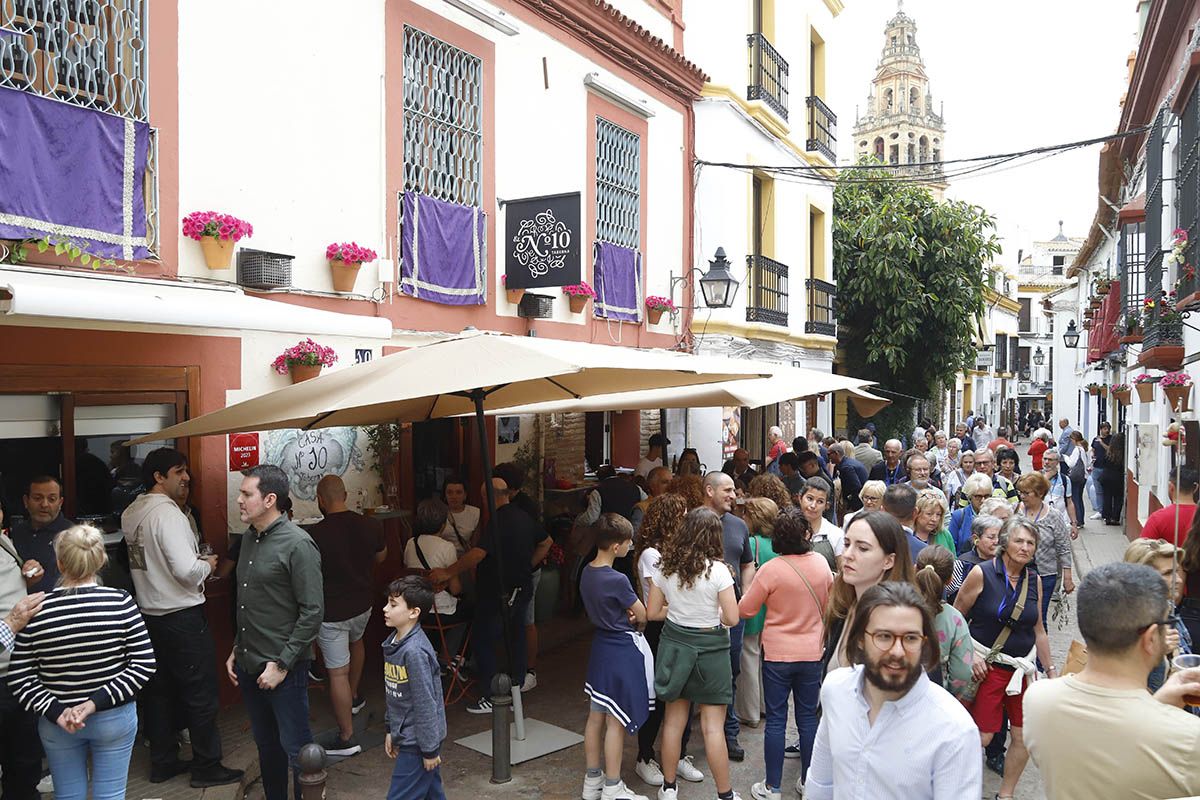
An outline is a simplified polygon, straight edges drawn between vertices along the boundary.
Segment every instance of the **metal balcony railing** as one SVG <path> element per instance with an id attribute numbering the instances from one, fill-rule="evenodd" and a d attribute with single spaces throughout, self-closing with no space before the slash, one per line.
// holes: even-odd
<path id="1" fill-rule="evenodd" d="M 805 328 L 805 333 L 832 336 L 837 336 L 837 329 L 835 312 L 836 286 L 825 281 L 810 278 L 805 281 L 808 303 L 808 312 Z"/>
<path id="2" fill-rule="evenodd" d="M 749 55 L 749 75 L 747 96 L 748 100 L 761 100 L 784 120 L 788 119 L 788 63 L 762 34 L 754 33 L 747 36 Z"/>
<path id="3" fill-rule="evenodd" d="M 808 108 L 808 135 L 806 143 L 806 151 L 815 151 L 821 153 L 831 162 L 836 161 L 836 131 L 837 117 L 820 98 L 814 95 L 806 98 L 806 104 Z"/>
<path id="4" fill-rule="evenodd" d="M 765 256 L 757 255 L 747 255 L 747 273 L 749 281 L 749 295 L 746 312 L 746 322 L 760 322 L 784 326 L 788 325 L 788 266 Z"/>

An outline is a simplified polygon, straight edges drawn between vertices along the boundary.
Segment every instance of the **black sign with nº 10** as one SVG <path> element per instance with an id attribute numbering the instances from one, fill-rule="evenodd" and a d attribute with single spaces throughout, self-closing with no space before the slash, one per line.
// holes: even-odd
<path id="1" fill-rule="evenodd" d="M 566 286 L 581 283 L 581 196 L 579 192 L 507 201 L 505 205 L 505 289 Z"/>

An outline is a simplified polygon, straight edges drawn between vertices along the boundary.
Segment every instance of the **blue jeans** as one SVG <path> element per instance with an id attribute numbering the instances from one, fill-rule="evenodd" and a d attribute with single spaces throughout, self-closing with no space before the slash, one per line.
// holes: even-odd
<path id="1" fill-rule="evenodd" d="M 267 800 L 286 800 L 287 794 L 289 765 L 293 774 L 295 800 L 300 800 L 299 770 L 297 759 L 301 747 L 313 741 L 309 723 L 308 680 L 308 660 L 302 660 L 295 663 L 282 682 L 274 690 L 262 690 L 256 683 L 257 677 L 246 672 L 238 665 L 234 665 L 239 685 L 258 751 L 264 794 Z"/>
<path id="2" fill-rule="evenodd" d="M 810 764 L 818 723 L 816 715 L 823 673 L 821 662 L 776 662 L 763 660 L 763 687 L 766 715 L 764 742 L 764 754 L 766 770 L 766 782 L 771 788 L 779 789 L 782 779 L 789 694 L 793 700 L 802 760 L 801 774 L 805 775 Z"/>
<path id="3" fill-rule="evenodd" d="M 439 768 L 429 771 L 424 770 L 422 755 L 414 750 L 401 749 L 398 753 L 386 800 L 446 800 Z"/>
<path id="4" fill-rule="evenodd" d="M 1049 621 L 1048 612 L 1053 593 L 1057 584 L 1058 576 L 1055 575 L 1040 576 L 1040 601 L 1043 624 L 1047 631 L 1049 631 Z M 1038 657 L 1037 664 L 1039 668 L 1044 668 Z"/>
<path id="5" fill-rule="evenodd" d="M 513 686 L 520 687 L 524 680 L 527 667 L 526 636 L 525 618 L 532 598 L 531 593 L 522 592 L 515 603 L 503 611 L 494 597 L 483 600 L 477 608 L 473 631 L 473 643 L 479 674 L 478 692 L 490 700 L 492 681 L 497 669 L 498 643 L 503 640 L 502 612 L 509 615 L 509 640 L 506 644 L 511 658 L 513 673 L 510 677 Z"/>
<path id="6" fill-rule="evenodd" d="M 745 620 L 740 620 L 737 625 L 729 629 L 733 692 L 732 696 L 736 697 L 736 684 L 740 671 L 741 655 L 745 624 Z M 740 724 L 733 710 L 735 704 L 731 703 L 727 707 L 725 726 L 725 736 L 727 741 L 736 741 L 740 731 Z"/>
<path id="7" fill-rule="evenodd" d="M 84 800 L 88 793 L 88 760 L 91 759 L 92 800 L 122 800 L 125 796 L 131 754 L 137 731 L 136 704 L 132 703 L 97 712 L 88 717 L 83 728 L 72 735 L 44 716 L 38 718 L 38 731 L 46 753 L 54 783 L 55 800 Z"/>

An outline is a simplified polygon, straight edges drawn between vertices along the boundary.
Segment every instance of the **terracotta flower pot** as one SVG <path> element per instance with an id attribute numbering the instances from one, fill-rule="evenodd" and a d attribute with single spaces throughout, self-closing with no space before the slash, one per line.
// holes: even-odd
<path id="1" fill-rule="evenodd" d="M 570 311 L 576 314 L 582 313 L 586 307 L 589 297 L 585 295 L 568 295 Z"/>
<path id="2" fill-rule="evenodd" d="M 208 268 L 212 270 L 224 270 L 230 268 L 235 244 L 234 240 L 207 236 L 202 236 L 199 241 Z"/>
<path id="3" fill-rule="evenodd" d="M 507 300 L 514 305 L 519 304 L 526 291 L 525 289 L 506 289 Z"/>
<path id="4" fill-rule="evenodd" d="M 660 308 L 649 308 L 647 311 L 647 319 L 649 324 L 659 324 L 666 309 Z"/>
<path id="5" fill-rule="evenodd" d="M 294 384 L 319 376 L 322 370 L 322 365 L 313 365 L 293 364 L 288 366 L 293 385 Z"/>
<path id="6" fill-rule="evenodd" d="M 1131 402 L 1131 390 L 1125 389 L 1127 390 L 1117 390 L 1113 392 L 1113 397 L 1123 406 L 1128 406 Z"/>
<path id="7" fill-rule="evenodd" d="M 1147 381 L 1135 383 L 1134 386 L 1138 394 L 1140 402 L 1145 403 L 1153 402 L 1154 392 L 1154 383 Z"/>
<path id="8" fill-rule="evenodd" d="M 1191 384 L 1186 386 L 1166 386 L 1162 387 L 1165 396 L 1171 409 L 1181 411 L 1190 411 L 1190 395 L 1192 388 Z"/>
<path id="9" fill-rule="evenodd" d="M 1096 396 L 1100 394 L 1100 391 L 1098 387 L 1088 387 L 1089 394 L 1092 396 Z"/>
<path id="10" fill-rule="evenodd" d="M 345 262 L 340 259 L 329 260 L 334 291 L 346 293 L 353 292 L 359 271 L 361 267 L 361 262 Z"/>

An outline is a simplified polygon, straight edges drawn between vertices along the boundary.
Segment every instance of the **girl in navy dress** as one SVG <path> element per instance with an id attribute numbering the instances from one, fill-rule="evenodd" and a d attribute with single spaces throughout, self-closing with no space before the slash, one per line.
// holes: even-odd
<path id="1" fill-rule="evenodd" d="M 585 687 L 591 706 L 585 729 L 586 772 L 582 795 L 583 800 L 648 800 L 645 796 L 630 791 L 621 779 L 621 759 L 626 734 L 634 734 L 647 719 L 653 706 L 653 656 L 640 630 L 646 623 L 645 607 L 635 594 L 626 576 L 613 568 L 614 560 L 627 556 L 632 548 L 633 531 L 629 520 L 612 513 L 602 514 L 594 528 L 597 556 L 584 569 L 580 579 L 580 594 L 589 618 L 595 628 Z"/>

